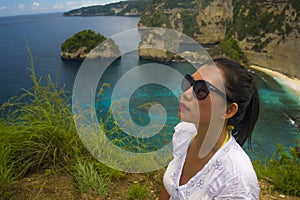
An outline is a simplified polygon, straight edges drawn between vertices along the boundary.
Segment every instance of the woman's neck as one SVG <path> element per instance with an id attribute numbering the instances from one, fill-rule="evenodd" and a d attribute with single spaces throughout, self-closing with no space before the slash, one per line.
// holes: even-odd
<path id="1" fill-rule="evenodd" d="M 197 131 L 197 134 L 194 139 L 196 143 L 198 151 L 199 151 L 200 155 L 200 157 L 203 157 L 209 154 L 215 154 L 223 145 L 226 141 L 224 141 L 229 139 L 228 131 L 225 125 L 218 130 L 214 127 L 209 127 L 209 124 L 199 124 Z"/>

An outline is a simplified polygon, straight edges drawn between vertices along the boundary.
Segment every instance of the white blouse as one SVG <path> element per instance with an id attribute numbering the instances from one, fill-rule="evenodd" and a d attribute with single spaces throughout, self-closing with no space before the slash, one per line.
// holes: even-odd
<path id="1" fill-rule="evenodd" d="M 164 185 L 170 196 L 170 200 L 204 200 L 213 199 L 217 200 L 222 199 L 248 199 L 258 199 L 260 189 L 258 184 L 257 177 L 250 160 L 248 156 L 231 135 L 226 144 L 220 148 L 204 167 L 184 185 L 179 186 L 179 183 L 188 147 L 196 132 L 196 127 L 192 124 L 184 122 L 180 122 L 175 128 L 175 132 L 172 139 L 173 147 L 173 159 L 169 164 L 163 178 Z"/>

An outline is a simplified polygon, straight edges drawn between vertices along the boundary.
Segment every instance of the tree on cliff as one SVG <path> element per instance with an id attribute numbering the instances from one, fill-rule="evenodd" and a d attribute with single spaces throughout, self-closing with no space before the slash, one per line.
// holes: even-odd
<path id="1" fill-rule="evenodd" d="M 80 48 L 85 48 L 84 51 L 84 53 L 88 53 L 99 44 L 105 40 L 106 40 L 106 37 L 98 33 L 98 34 L 91 30 L 84 30 L 75 34 L 70 38 L 65 41 L 61 46 L 61 51 L 64 52 L 73 53 L 77 52 Z"/>
<path id="2" fill-rule="evenodd" d="M 92 50 L 98 45 L 102 42 L 106 40 L 106 37 L 98 33 L 98 34 L 91 30 L 84 30 L 75 34 L 71 37 L 66 40 L 61 46 L 61 57 L 62 59 L 71 60 L 84 60 L 88 53 Z"/>

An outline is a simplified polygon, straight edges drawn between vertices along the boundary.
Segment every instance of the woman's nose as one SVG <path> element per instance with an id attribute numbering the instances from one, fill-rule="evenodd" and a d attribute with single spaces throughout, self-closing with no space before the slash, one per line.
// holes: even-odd
<path id="1" fill-rule="evenodd" d="M 190 101 L 192 100 L 193 96 L 193 89 L 191 86 L 190 88 L 184 91 L 181 96 L 181 100 Z"/>

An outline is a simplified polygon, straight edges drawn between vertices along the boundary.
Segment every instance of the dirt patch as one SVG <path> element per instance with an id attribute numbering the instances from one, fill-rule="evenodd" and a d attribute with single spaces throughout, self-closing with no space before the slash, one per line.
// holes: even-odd
<path id="1" fill-rule="evenodd" d="M 128 174 L 124 177 L 117 180 L 112 180 L 111 190 L 107 196 L 101 196 L 87 193 L 83 194 L 79 193 L 75 185 L 73 176 L 65 172 L 58 174 L 52 174 L 48 175 L 42 174 L 34 174 L 19 181 L 13 190 L 13 194 L 10 199 L 17 200 L 91 200 L 127 200 L 127 192 L 130 186 L 134 184 L 144 185 L 148 191 L 144 199 L 147 200 L 154 200 L 158 199 L 162 184 L 162 179 L 164 171 L 162 170 L 157 172 L 146 174 Z M 300 200 L 300 197 L 295 197 L 287 196 L 273 190 L 273 186 L 265 179 L 258 181 L 261 188 L 260 200 L 271 200 L 275 199 L 296 200 Z"/>
<path id="2" fill-rule="evenodd" d="M 151 200 L 158 199 L 158 196 L 161 189 L 161 182 L 163 174 L 163 171 L 162 171 L 151 174 L 129 174 L 124 177 L 117 180 L 112 180 L 111 190 L 107 196 L 101 196 L 89 193 L 80 194 L 77 189 L 74 182 L 74 177 L 66 172 L 64 173 L 47 175 L 43 174 L 33 174 L 19 181 L 19 183 L 15 186 L 13 190 L 13 194 L 9 199 L 20 200 L 87 200 L 122 200 L 127 199 L 127 192 L 130 186 L 134 184 L 138 184 L 146 187 L 148 191 L 144 199 L 147 200 Z"/>
<path id="3" fill-rule="evenodd" d="M 258 181 L 261 189 L 260 196 L 260 200 L 273 200 L 277 199 L 288 200 L 300 200 L 300 197 L 298 197 L 288 196 L 276 191 L 274 191 L 274 186 L 270 184 L 269 180 L 267 179 L 262 179 Z"/>
<path id="4" fill-rule="evenodd" d="M 15 188 L 13 192 L 14 193 L 11 199 L 20 200 L 28 200 L 26 199 L 35 200 L 54 200 L 52 199 L 67 200 L 80 199 L 80 196 L 76 190 L 74 183 L 74 177 L 67 173 L 62 173 L 60 174 L 53 174 L 49 175 L 39 174 L 34 174 L 19 181 Z"/>

